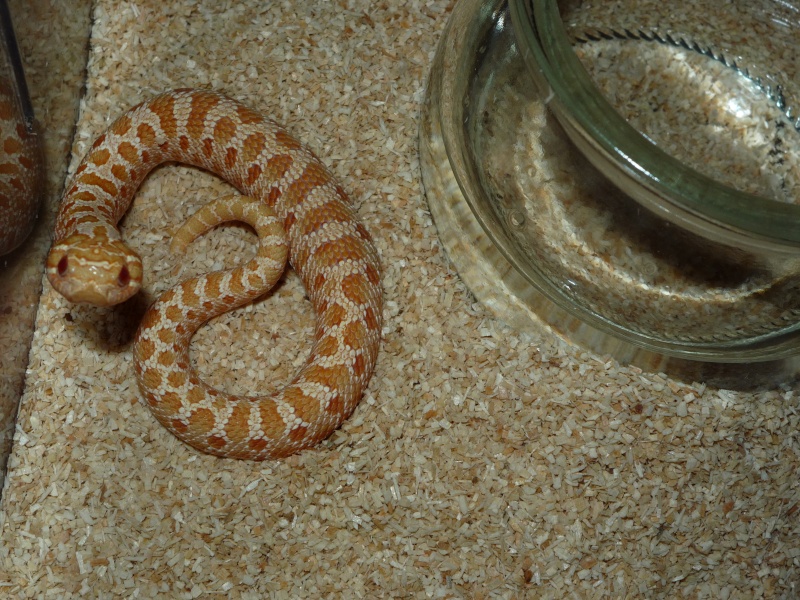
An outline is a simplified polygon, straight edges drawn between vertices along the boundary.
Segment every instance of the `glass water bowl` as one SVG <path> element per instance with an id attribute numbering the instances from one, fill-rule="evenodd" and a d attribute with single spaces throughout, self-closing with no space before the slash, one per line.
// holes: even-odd
<path id="1" fill-rule="evenodd" d="M 737 387 L 770 384 L 794 377 L 800 363 L 800 45 L 800 5 L 788 0 L 702 0 L 680 8 L 651 0 L 460 0 L 455 6 L 432 67 L 421 121 L 420 146 L 423 183 L 443 245 L 465 283 L 497 316 L 518 329 L 541 332 L 543 322 L 572 342 L 650 370 Z"/>

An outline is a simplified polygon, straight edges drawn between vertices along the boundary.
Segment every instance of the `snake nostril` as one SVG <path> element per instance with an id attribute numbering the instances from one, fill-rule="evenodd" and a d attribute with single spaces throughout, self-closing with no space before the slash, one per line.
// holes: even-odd
<path id="1" fill-rule="evenodd" d="M 125 287 L 129 284 L 131 279 L 129 270 L 127 266 L 123 266 L 120 271 L 118 278 L 118 283 L 120 287 Z"/>
<path id="2" fill-rule="evenodd" d="M 68 259 L 65 254 L 59 261 L 57 265 L 57 271 L 58 275 L 62 277 L 66 275 L 68 268 Z"/>

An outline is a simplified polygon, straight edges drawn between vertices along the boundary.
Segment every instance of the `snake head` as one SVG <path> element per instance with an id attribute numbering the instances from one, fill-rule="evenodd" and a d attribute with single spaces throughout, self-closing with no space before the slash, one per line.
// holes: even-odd
<path id="1" fill-rule="evenodd" d="M 48 256 L 46 264 L 46 274 L 52 286 L 67 299 L 75 303 L 87 303 L 99 306 L 111 306 L 125 301 L 137 293 L 141 286 L 143 269 L 140 257 L 120 240 L 96 239 L 80 233 L 73 234 L 53 245 Z"/>

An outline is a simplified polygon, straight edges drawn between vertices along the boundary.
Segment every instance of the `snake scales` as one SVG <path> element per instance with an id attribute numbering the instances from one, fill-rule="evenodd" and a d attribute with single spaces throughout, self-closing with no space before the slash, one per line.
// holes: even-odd
<path id="1" fill-rule="evenodd" d="M 173 246 L 183 247 L 196 236 L 224 220 L 244 220 L 255 227 L 261 242 L 258 256 L 239 268 L 191 279 L 166 292 L 145 314 L 134 342 L 134 367 L 142 396 L 158 420 L 183 441 L 204 452 L 221 456 L 258 460 L 289 455 L 323 440 L 353 412 L 373 371 L 379 348 L 382 318 L 379 258 L 367 231 L 358 221 L 345 192 L 311 152 L 275 123 L 232 99 L 210 91 L 184 89 L 165 93 L 130 109 L 96 140 L 77 169 L 60 205 L 53 244 L 45 266 L 49 282 L 68 300 L 108 306 L 125 301 L 141 289 L 142 260 L 122 242 L 116 224 L 128 208 L 140 183 L 156 165 L 172 161 L 198 166 L 219 175 L 245 195 L 214 202 L 191 218 L 176 235 Z M 289 262 L 302 280 L 316 313 L 315 341 L 308 360 L 291 382 L 273 396 L 236 396 L 212 388 L 201 381 L 188 360 L 191 336 L 207 320 L 250 301 L 264 293 L 280 275 L 286 248 L 281 228 L 288 239 Z M 275 227 L 273 208 L 282 227 Z"/>
<path id="2" fill-rule="evenodd" d="M 35 132 L 27 127 L 9 83 L 0 77 L 0 256 L 6 255 L 19 247 L 32 230 L 39 210 L 41 179 L 41 158 Z"/>

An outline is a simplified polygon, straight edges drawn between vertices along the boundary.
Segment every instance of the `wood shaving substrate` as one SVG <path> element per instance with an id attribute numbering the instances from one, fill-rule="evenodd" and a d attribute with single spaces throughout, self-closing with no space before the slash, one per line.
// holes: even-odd
<path id="1" fill-rule="evenodd" d="M 149 279 L 142 299 L 111 311 L 69 305 L 45 285 L 0 516 L 0 595 L 11 598 L 766 598 L 795 597 L 800 583 L 800 419 L 796 386 L 758 393 L 740 393 L 675 382 L 584 353 L 547 336 L 523 337 L 492 318 L 474 301 L 446 261 L 420 187 L 416 140 L 420 102 L 436 42 L 449 14 L 451 1 L 178 2 L 97 0 L 87 90 L 73 147 L 72 170 L 93 140 L 121 111 L 156 92 L 184 85 L 223 90 L 281 121 L 315 150 L 344 182 L 381 251 L 386 302 L 384 340 L 377 370 L 359 407 L 346 424 L 318 447 L 286 460 L 255 464 L 206 457 L 181 444 L 158 425 L 139 399 L 130 359 L 130 341 L 143 305 L 188 274 L 231 265 L 252 253 L 252 235 L 236 226 L 219 229 L 192 246 L 185 258 L 166 253 L 168 236 L 191 211 L 230 188 L 212 176 L 187 167 L 161 167 L 147 180 L 124 224 L 124 235 L 143 256 Z M 291 272 L 272 297 L 210 323 L 196 338 L 192 355 L 208 382 L 236 392 L 266 392 L 286 381 L 308 353 L 313 317 L 299 281 Z"/>

